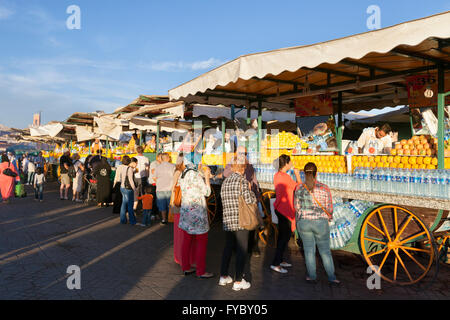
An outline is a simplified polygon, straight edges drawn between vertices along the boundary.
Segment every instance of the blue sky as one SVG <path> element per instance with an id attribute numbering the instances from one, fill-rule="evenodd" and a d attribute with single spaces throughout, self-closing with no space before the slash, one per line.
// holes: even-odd
<path id="1" fill-rule="evenodd" d="M 401 0 L 390 1 L 372 0 L 310 1 L 296 0 L 290 1 L 240 0 L 217 1 L 213 0 L 165 1 L 135 0 L 126 1 L 86 0 L 0 0 L 0 124 L 23 129 L 32 122 L 32 114 L 41 110 L 44 123 L 54 120 L 63 120 L 73 113 L 101 110 L 109 112 L 130 102 L 141 94 L 167 94 L 167 91 L 219 65 L 244 54 L 324 41 L 367 31 L 366 22 L 369 15 L 365 12 L 368 6 L 374 4 L 381 8 L 381 25 L 384 27 L 450 10 L 450 0 L 429 1 Z M 69 30 L 66 26 L 66 21 L 70 15 L 65 12 L 70 5 L 78 5 L 81 10 L 81 30 Z"/>

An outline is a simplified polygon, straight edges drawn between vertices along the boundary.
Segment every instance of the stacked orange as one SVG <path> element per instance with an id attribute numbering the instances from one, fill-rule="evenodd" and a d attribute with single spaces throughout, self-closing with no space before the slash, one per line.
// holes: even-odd
<path id="1" fill-rule="evenodd" d="M 431 136 L 420 135 L 422 136 L 414 136 L 408 140 L 404 139 L 399 142 L 395 143 L 395 148 L 391 150 L 391 155 L 396 156 L 396 155 L 400 156 L 404 155 L 421 156 L 436 156 L 437 152 L 437 139 Z"/>
<path id="2" fill-rule="evenodd" d="M 305 165 L 309 162 L 315 163 L 317 167 L 319 172 L 336 173 L 347 173 L 346 161 L 344 156 L 332 155 L 325 156 L 315 155 L 308 155 L 306 156 L 293 156 L 292 159 L 295 167 L 299 169 L 299 170 L 303 170 Z"/>
<path id="3" fill-rule="evenodd" d="M 410 156 L 409 157 L 403 156 L 394 156 L 352 156 L 352 171 L 357 167 L 372 167 L 370 168 L 379 167 L 394 168 L 417 169 L 436 169 L 438 161 L 436 157 L 432 157 Z M 446 160 L 446 166 L 450 167 L 450 159 Z"/>

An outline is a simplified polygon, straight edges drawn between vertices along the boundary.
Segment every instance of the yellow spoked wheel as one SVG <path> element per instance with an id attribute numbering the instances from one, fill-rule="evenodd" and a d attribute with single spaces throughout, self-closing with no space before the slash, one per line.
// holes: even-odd
<path id="1" fill-rule="evenodd" d="M 379 276 L 386 281 L 400 285 L 407 285 L 416 284 L 424 278 L 432 267 L 433 263 L 437 258 L 434 239 L 428 229 L 419 217 L 407 209 L 392 205 L 383 205 L 376 208 L 368 214 L 362 224 L 359 241 L 361 251 L 366 261 Z"/>
<path id="2" fill-rule="evenodd" d="M 262 194 L 262 200 L 261 204 L 264 212 L 264 219 L 263 217 L 264 225 L 264 229 L 259 232 L 259 237 L 264 244 L 264 245 L 268 245 L 270 242 L 275 248 L 277 244 L 278 233 L 278 229 L 276 225 L 272 221 L 272 216 L 270 208 L 270 199 L 273 199 L 275 197 L 275 193 L 273 191 L 269 191 Z"/>
<path id="3" fill-rule="evenodd" d="M 214 191 L 215 190 L 211 190 L 211 194 L 210 195 L 206 200 L 207 206 L 207 210 L 209 223 L 211 226 L 214 221 L 217 213 L 218 208 L 216 195 Z"/>
<path id="4" fill-rule="evenodd" d="M 447 256 L 450 246 L 450 233 L 445 234 L 434 237 L 436 238 L 437 249 L 438 251 L 439 260 L 443 262 L 449 263 Z"/>

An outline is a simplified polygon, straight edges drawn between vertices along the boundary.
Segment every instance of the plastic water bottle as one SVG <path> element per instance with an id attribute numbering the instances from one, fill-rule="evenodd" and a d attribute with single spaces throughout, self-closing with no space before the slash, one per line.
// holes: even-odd
<path id="1" fill-rule="evenodd" d="M 440 198 L 445 198 L 445 170 L 436 170 L 438 171 L 437 174 L 437 197 Z"/>
<path id="2" fill-rule="evenodd" d="M 423 191 L 422 195 L 426 197 L 430 197 L 430 185 L 431 175 L 429 171 L 430 170 L 424 170 L 423 185 Z"/>
<path id="3" fill-rule="evenodd" d="M 429 173 L 431 174 L 430 185 L 430 196 L 434 198 L 438 198 L 439 194 L 439 190 L 437 189 L 439 188 L 438 181 L 438 174 L 437 170 L 433 170 Z"/>
<path id="4" fill-rule="evenodd" d="M 392 193 L 393 183 L 393 178 L 392 173 L 393 175 L 392 169 L 388 168 L 386 170 L 386 175 L 384 176 L 384 180 L 386 193 Z"/>
<path id="5" fill-rule="evenodd" d="M 450 199 L 450 170 L 445 170 L 445 183 L 444 194 L 446 199 Z"/>

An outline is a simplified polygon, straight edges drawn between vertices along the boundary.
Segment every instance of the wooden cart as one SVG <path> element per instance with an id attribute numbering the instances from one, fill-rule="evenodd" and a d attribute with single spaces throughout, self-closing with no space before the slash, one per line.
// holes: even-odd
<path id="1" fill-rule="evenodd" d="M 355 199 L 373 202 L 376 204 L 365 211 L 359 218 L 353 234 L 347 244 L 339 250 L 360 254 L 368 264 L 383 280 L 400 285 L 408 285 L 415 284 L 424 279 L 432 280 L 438 275 L 439 263 L 446 260 L 449 246 L 450 230 L 439 231 L 439 229 L 449 218 L 450 199 L 419 198 L 419 197 L 348 190 L 331 189 L 332 196 L 347 199 Z M 261 187 L 265 189 L 264 198 L 269 199 L 274 196 L 273 185 L 264 183 Z M 266 217 L 271 216 L 265 200 Z M 269 228 L 276 228 L 270 221 L 266 220 Z"/>

